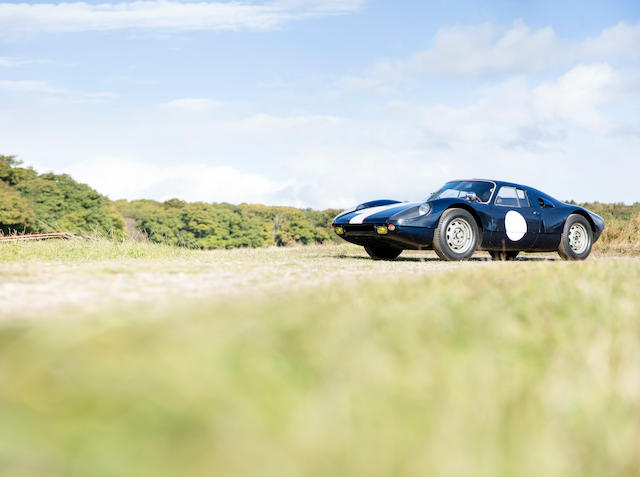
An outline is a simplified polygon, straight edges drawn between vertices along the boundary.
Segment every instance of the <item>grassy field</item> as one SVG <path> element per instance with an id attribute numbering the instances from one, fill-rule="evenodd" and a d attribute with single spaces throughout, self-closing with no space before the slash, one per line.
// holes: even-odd
<path id="1" fill-rule="evenodd" d="M 340 246 L 198 252 L 139 244 L 99 242 L 66 242 L 0 246 L 2 316 L 0 320 L 0 475 L 5 476 L 451 476 L 634 476 L 640 473 L 640 264 L 639 258 L 596 256 L 580 264 L 530 257 L 508 264 L 480 260 L 451 264 L 438 261 L 430 254 L 403 254 L 398 262 L 373 262 L 358 247 Z"/>

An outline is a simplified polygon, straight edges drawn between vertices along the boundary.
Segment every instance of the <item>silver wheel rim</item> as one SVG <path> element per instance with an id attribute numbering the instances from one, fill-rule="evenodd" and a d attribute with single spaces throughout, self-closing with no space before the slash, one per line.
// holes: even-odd
<path id="1" fill-rule="evenodd" d="M 580 223 L 574 223 L 569 230 L 569 245 L 573 252 L 579 255 L 585 252 L 589 244 L 589 237 L 585 226 Z"/>
<path id="2" fill-rule="evenodd" d="M 473 243 L 473 231 L 469 223 L 464 218 L 456 218 L 450 222 L 446 230 L 446 235 L 447 243 L 451 250 L 458 254 L 464 254 L 470 249 Z"/>

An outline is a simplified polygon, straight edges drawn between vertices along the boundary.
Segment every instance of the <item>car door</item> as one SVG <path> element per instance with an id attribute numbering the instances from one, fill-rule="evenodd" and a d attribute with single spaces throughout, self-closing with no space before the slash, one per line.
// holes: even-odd
<path id="1" fill-rule="evenodd" d="M 528 250 L 532 248 L 539 234 L 541 225 L 541 216 L 539 210 L 531 207 L 526 190 L 511 186 L 501 186 L 494 199 L 491 212 L 495 221 L 495 228 L 492 234 L 490 243 L 491 247 L 506 250 Z"/>
<path id="2" fill-rule="evenodd" d="M 537 251 L 551 251 L 557 249 L 560 241 L 567 215 L 565 211 L 557 207 L 553 200 L 538 193 L 532 191 L 528 196 L 533 208 L 539 212 L 541 218 L 540 233 L 538 238 L 534 246 Z"/>

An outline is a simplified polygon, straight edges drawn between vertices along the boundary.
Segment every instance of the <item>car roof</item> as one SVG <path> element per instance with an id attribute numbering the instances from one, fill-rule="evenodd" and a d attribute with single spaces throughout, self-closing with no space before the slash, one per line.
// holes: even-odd
<path id="1" fill-rule="evenodd" d="M 476 178 L 470 179 L 460 179 L 447 182 L 479 181 L 495 183 L 497 187 L 507 186 L 510 187 L 514 187 L 534 192 L 553 200 L 558 203 L 562 202 L 537 189 L 526 185 L 505 181 L 492 179 Z"/>
<path id="2" fill-rule="evenodd" d="M 474 181 L 485 182 L 489 182 L 494 183 L 498 186 L 505 186 L 514 187 L 541 192 L 536 189 L 526 185 L 510 182 L 499 180 L 492 179 L 476 178 L 470 179 L 460 179 L 449 181 L 447 183 L 454 182 Z"/>

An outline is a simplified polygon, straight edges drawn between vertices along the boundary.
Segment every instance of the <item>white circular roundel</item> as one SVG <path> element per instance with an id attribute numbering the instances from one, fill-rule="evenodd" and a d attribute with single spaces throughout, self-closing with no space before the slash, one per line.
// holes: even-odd
<path id="1" fill-rule="evenodd" d="M 511 241 L 519 241 L 526 234 L 527 230 L 527 225 L 526 221 L 523 216 L 519 213 L 512 210 L 507 212 L 505 219 L 505 223 L 506 233 L 508 237 Z"/>

